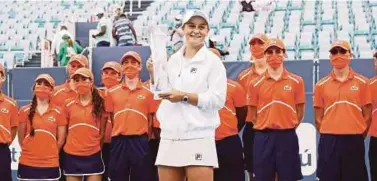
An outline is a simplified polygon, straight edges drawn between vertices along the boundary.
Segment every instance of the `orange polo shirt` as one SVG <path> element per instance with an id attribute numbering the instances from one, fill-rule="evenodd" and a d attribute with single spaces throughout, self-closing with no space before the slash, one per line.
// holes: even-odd
<path id="1" fill-rule="evenodd" d="M 60 107 L 64 110 L 65 109 L 64 107 L 67 100 L 69 100 L 73 99 L 77 97 L 77 93 L 73 90 L 70 87 L 68 81 L 66 83 L 56 86 L 55 86 L 53 94 L 51 101 L 51 102 Z"/>
<path id="2" fill-rule="evenodd" d="M 324 115 L 320 124 L 320 133 L 337 134 L 361 134 L 366 130 L 367 126 L 362 114 L 362 106 L 364 106 L 371 103 L 371 99 L 368 81 L 369 80 L 351 69 L 346 81 L 342 82 L 337 80 L 334 73 L 332 72 L 327 76 L 320 80 L 315 86 L 313 100 L 314 107 L 324 108 Z"/>
<path id="3" fill-rule="evenodd" d="M 11 98 L 1 93 L 0 94 L 0 143 L 9 144 L 11 144 L 12 141 L 11 130 L 13 127 L 17 127 L 19 123 L 18 114 L 18 110 L 16 102 Z"/>
<path id="4" fill-rule="evenodd" d="M 91 102 L 85 106 L 81 104 L 80 99 L 79 101 L 78 97 L 72 100 L 67 101 L 66 108 L 66 112 L 68 120 L 68 133 L 65 146 L 64 147 L 64 151 L 69 154 L 80 156 L 88 156 L 96 153 L 101 150 L 100 143 L 100 121 L 95 118 L 92 113 L 93 107 L 93 103 Z"/>
<path id="5" fill-rule="evenodd" d="M 157 118 L 156 114 L 154 114 L 153 123 L 152 122 L 152 127 L 156 128 L 160 128 L 160 124 Z M 143 83 L 145 87 L 150 89 L 150 80 L 148 80 Z M 161 102 L 161 100 L 156 100 L 157 104 L 157 110 Z"/>
<path id="6" fill-rule="evenodd" d="M 253 81 L 250 87 L 249 91 L 250 99 L 248 103 L 249 105 L 257 107 L 257 117 L 254 123 L 254 128 L 259 130 L 268 129 L 291 129 L 297 127 L 300 122 L 297 117 L 296 105 L 299 104 L 305 103 L 305 92 L 304 83 L 303 79 L 299 76 L 289 72 L 285 69 L 280 79 L 276 80 L 270 77 L 269 73 L 267 71 L 258 78 Z"/>
<path id="7" fill-rule="evenodd" d="M 230 136 L 237 135 L 238 133 L 238 120 L 236 116 L 236 107 L 242 107 L 246 105 L 245 94 L 245 92 L 241 85 L 236 82 L 232 80 L 228 79 L 227 84 L 227 95 L 225 105 L 219 112 L 220 120 L 220 125 L 216 130 L 216 132 L 215 136 L 216 140 L 221 140 L 225 138 Z"/>
<path id="8" fill-rule="evenodd" d="M 242 71 L 239 75 L 237 81 L 243 88 L 246 92 L 245 97 L 245 99 L 249 99 L 249 96 L 247 91 L 245 90 L 248 90 L 252 81 L 260 76 L 257 72 L 254 66 L 250 66 L 250 67 Z M 251 112 L 251 108 L 252 107 L 248 106 L 248 111 L 246 119 L 246 122 L 251 122 L 252 117 Z"/>
<path id="9" fill-rule="evenodd" d="M 372 107 L 372 121 L 369 130 L 368 135 L 375 137 L 377 137 L 377 76 L 375 76 L 369 81 L 369 85 L 371 97 Z"/>
<path id="10" fill-rule="evenodd" d="M 104 139 L 104 143 L 111 143 L 111 136 L 112 128 L 112 124 L 110 116 L 109 117 L 107 121 L 105 135 Z M 105 89 L 100 89 L 99 91 L 101 96 L 104 98 L 106 97 L 108 89 L 107 91 L 106 87 Z"/>
<path id="11" fill-rule="evenodd" d="M 33 118 L 34 136 L 30 136 L 31 126 L 28 116 L 31 107 L 30 103 L 19 110 L 19 115 L 20 123 L 26 123 L 26 135 L 21 145 L 22 150 L 20 158 L 20 163 L 24 165 L 35 167 L 59 167 L 59 150 L 57 142 L 57 130 L 59 126 L 67 126 L 67 121 L 64 113 L 57 105 L 50 104 L 48 110 L 44 114 L 40 114 L 36 110 Z"/>
<path id="12" fill-rule="evenodd" d="M 135 90 L 131 90 L 123 83 L 109 90 L 107 95 L 105 99 L 105 106 L 107 112 L 113 112 L 114 116 L 113 123 L 112 136 L 125 135 L 140 135 L 144 134 L 148 132 L 148 115 L 156 112 L 157 108 L 157 102 L 153 98 L 153 93 L 147 88 L 139 81 Z"/>

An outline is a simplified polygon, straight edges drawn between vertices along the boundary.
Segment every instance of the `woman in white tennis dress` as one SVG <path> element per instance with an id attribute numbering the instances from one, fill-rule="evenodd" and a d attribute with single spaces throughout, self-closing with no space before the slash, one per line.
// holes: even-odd
<path id="1" fill-rule="evenodd" d="M 220 59 L 205 46 L 205 39 L 209 31 L 209 25 L 207 16 L 200 11 L 190 11 L 185 16 L 183 20 L 183 28 L 185 40 L 185 44 L 179 51 L 172 55 L 166 65 L 166 71 L 169 81 L 170 92 L 159 94 L 163 100 L 157 112 L 157 119 L 159 120 L 161 129 L 161 140 L 156 161 L 158 168 L 160 180 L 167 181 L 182 181 L 186 178 L 191 181 L 208 181 L 213 180 L 213 169 L 219 166 L 218 164 L 215 141 L 215 130 L 220 122 L 218 112 L 224 105 L 226 97 L 226 90 L 227 84 L 226 71 Z M 153 87 L 153 74 L 151 77 Z"/>

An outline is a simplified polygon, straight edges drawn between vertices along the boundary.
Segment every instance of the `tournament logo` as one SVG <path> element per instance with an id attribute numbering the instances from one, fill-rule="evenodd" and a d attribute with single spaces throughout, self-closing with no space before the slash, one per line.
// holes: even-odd
<path id="1" fill-rule="evenodd" d="M 6 108 L 2 108 L 1 111 L 3 113 L 9 113 L 9 110 Z"/>
<path id="2" fill-rule="evenodd" d="M 142 100 L 146 99 L 145 98 L 145 96 L 143 95 L 139 95 L 138 94 L 137 99 Z"/>
<path id="3" fill-rule="evenodd" d="M 55 122 L 55 118 L 53 116 L 49 116 L 51 117 L 48 117 L 48 121 L 53 122 Z"/>
<path id="4" fill-rule="evenodd" d="M 285 87 L 284 85 L 284 90 L 289 91 L 293 90 L 292 89 L 292 87 L 288 85 L 286 85 Z"/>
<path id="5" fill-rule="evenodd" d="M 351 86 L 350 90 L 355 91 L 359 90 L 358 89 L 358 87 L 356 86 Z"/>

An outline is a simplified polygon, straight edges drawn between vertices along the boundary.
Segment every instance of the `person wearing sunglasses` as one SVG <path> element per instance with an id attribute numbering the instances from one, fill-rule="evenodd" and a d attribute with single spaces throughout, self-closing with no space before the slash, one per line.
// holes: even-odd
<path id="1" fill-rule="evenodd" d="M 18 133 L 19 142 L 21 146 L 22 150 L 19 163 L 17 176 L 19 180 L 52 180 L 57 181 L 61 176 L 59 160 L 59 151 L 65 142 L 67 121 L 64 112 L 57 106 L 50 102 L 55 82 L 53 78 L 48 74 L 39 74 L 35 80 L 32 91 L 34 92 L 32 103 L 25 106 L 20 109 L 19 114 L 20 123 Z"/>
<path id="2" fill-rule="evenodd" d="M 104 136 L 106 128 L 106 124 L 108 117 L 104 107 L 104 101 L 98 90 L 94 85 L 94 78 L 92 72 L 86 68 L 79 68 L 70 76 L 73 82 L 78 95 L 77 97 L 67 101 L 65 108 L 65 112 L 68 119 L 68 133 L 66 142 L 64 146 L 64 160 L 62 166 L 63 172 L 66 176 L 67 181 L 81 181 L 84 177 L 89 181 L 100 181 L 105 169 L 101 153 L 101 148 L 103 145 Z"/>
<path id="3" fill-rule="evenodd" d="M 102 84 L 104 85 L 104 89 L 100 89 L 100 92 L 101 96 L 106 97 L 106 95 L 110 89 L 120 84 L 122 76 L 121 74 L 122 70 L 121 66 L 118 62 L 112 61 L 108 61 L 110 62 L 106 62 L 102 68 L 101 76 Z M 110 114 L 108 121 L 107 119 L 106 129 L 105 133 L 104 144 L 102 148 L 102 157 L 105 164 L 105 172 L 102 177 L 102 181 L 107 181 L 108 179 L 108 167 L 110 156 L 111 144 L 111 139 L 112 123 L 111 116 Z"/>
<path id="4" fill-rule="evenodd" d="M 371 180 L 377 180 L 377 75 L 370 79 L 370 83 L 369 83 L 371 95 L 372 107 L 372 121 L 370 126 L 369 129 L 368 135 L 370 136 L 369 151 L 369 156 L 370 170 Z M 377 71 L 377 52 L 375 52 L 373 56 L 374 60 L 374 69 L 376 73 Z"/>
<path id="5" fill-rule="evenodd" d="M 248 90 L 251 82 L 265 72 L 267 68 L 267 66 L 264 54 L 264 44 L 268 41 L 268 37 L 264 34 L 257 34 L 253 35 L 249 42 L 250 47 L 251 59 L 250 59 L 252 63 L 251 66 L 241 72 L 238 76 L 237 82 L 242 86 L 244 90 Z M 251 106 L 248 106 L 248 110 L 246 119 L 246 123 L 242 134 L 243 146 L 245 164 L 245 168 L 248 174 L 249 179 L 252 180 L 253 166 L 253 147 L 254 137 L 253 124 L 251 121 Z M 246 95 L 244 99 L 248 99 L 247 93 Z"/>
<path id="6" fill-rule="evenodd" d="M 365 162 L 365 155 L 364 138 L 367 133 L 371 117 L 371 98 L 368 79 L 353 70 L 350 66 L 350 62 L 352 58 L 351 45 L 346 41 L 339 40 L 335 42 L 330 49 L 330 62 L 332 66 L 332 70 L 329 75 L 323 78 L 315 85 L 313 99 L 313 103 L 315 114 L 316 127 L 320 133 L 320 137 L 318 149 L 318 162 L 317 177 L 322 181 L 347 180 L 367 181 L 368 177 Z"/>
<path id="7" fill-rule="evenodd" d="M 120 84 L 110 89 L 105 99 L 105 103 L 106 111 L 113 114 L 113 122 L 109 168 L 109 180 L 114 181 L 122 181 L 128 178 L 132 181 L 150 181 L 152 176 L 150 172 L 152 166 L 150 149 L 148 143 L 148 131 L 153 121 L 153 116 L 157 109 L 157 102 L 153 99 L 153 95 L 149 88 L 144 86 L 140 79 L 140 73 L 142 69 L 142 60 L 139 54 L 133 51 L 129 51 L 124 54 L 120 60 L 120 64 L 122 65 L 122 74 L 124 74 L 124 81 Z"/>
<path id="8" fill-rule="evenodd" d="M 13 141 L 17 133 L 18 128 L 19 124 L 18 113 L 18 108 L 15 100 L 6 95 L 1 91 L 0 94 L 0 105 L 2 114 L 0 114 L 0 153 L 0 172 L 1 180 L 8 181 L 12 181 L 11 160 L 11 155 L 10 151 L 9 146 Z M 0 89 L 5 82 L 7 76 L 4 66 L 0 63 Z"/>
<path id="9" fill-rule="evenodd" d="M 287 180 L 292 181 L 299 180 L 303 178 L 301 171 L 301 162 L 299 152 L 298 138 L 295 130 L 302 120 L 304 115 L 305 95 L 304 81 L 301 77 L 290 72 L 285 68 L 283 63 L 286 57 L 284 43 L 279 39 L 269 39 L 264 48 L 264 54 L 266 58 L 267 66 L 266 72 L 252 82 L 248 91 L 249 96 L 248 105 L 252 106 L 251 110 L 255 133 L 253 149 L 253 180 L 258 181 L 267 181 L 275 180 L 276 173 L 278 180 Z"/>

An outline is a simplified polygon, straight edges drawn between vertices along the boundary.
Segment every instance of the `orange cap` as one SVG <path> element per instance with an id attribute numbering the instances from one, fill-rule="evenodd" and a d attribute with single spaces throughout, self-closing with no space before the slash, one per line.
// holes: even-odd
<path id="1" fill-rule="evenodd" d="M 255 34 L 254 37 L 253 35 L 249 41 L 249 43 L 250 45 L 252 41 L 256 39 L 260 40 L 264 43 L 266 43 L 268 40 L 269 39 L 268 36 L 262 33 L 257 33 L 259 34 Z"/>
<path id="2" fill-rule="evenodd" d="M 351 52 L 351 46 L 349 42 L 342 40 L 338 40 L 340 41 L 337 41 L 331 45 L 330 52 L 333 48 L 338 47 L 339 47 Z"/>
<path id="3" fill-rule="evenodd" d="M 75 75 L 79 75 L 92 79 L 90 80 L 94 80 L 94 77 L 92 72 L 87 68 L 80 68 L 76 70 L 71 76 L 72 79 Z"/>
<path id="4" fill-rule="evenodd" d="M 221 56 L 220 52 L 216 49 L 212 48 L 209 48 L 209 50 L 219 57 L 221 57 Z"/>
<path id="5" fill-rule="evenodd" d="M 265 48 L 264 46 L 264 50 L 265 52 L 268 48 L 273 47 L 274 47 L 274 46 L 279 48 L 285 50 L 285 46 L 282 40 L 275 38 L 271 38 L 273 39 L 269 39 L 267 42 Z"/>
<path id="6" fill-rule="evenodd" d="M 119 73 L 121 73 L 122 69 L 120 64 L 118 62 L 112 61 L 108 61 L 110 62 L 106 62 L 103 67 L 102 70 L 102 71 L 107 68 L 113 69 L 115 71 Z"/>
<path id="7" fill-rule="evenodd" d="M 78 54 L 71 56 L 71 57 L 68 63 L 69 64 L 72 62 L 76 61 L 81 64 L 81 65 L 85 67 L 89 67 L 89 62 L 87 58 L 85 56 L 80 54 Z"/>
<path id="8" fill-rule="evenodd" d="M 140 56 L 137 52 L 133 51 L 129 51 L 125 53 L 122 57 L 120 61 L 121 65 L 122 64 L 124 60 L 128 57 L 131 57 L 138 61 L 140 64 L 142 61 L 142 60 Z"/>
<path id="9" fill-rule="evenodd" d="M 6 72 L 4 67 L 1 63 L 0 66 L 0 72 L 2 72 L 5 78 L 6 75 Z"/>
<path id="10" fill-rule="evenodd" d="M 35 80 L 36 83 L 37 81 L 42 79 L 46 80 L 53 88 L 55 85 L 55 81 L 51 75 L 47 74 L 39 74 Z"/>

